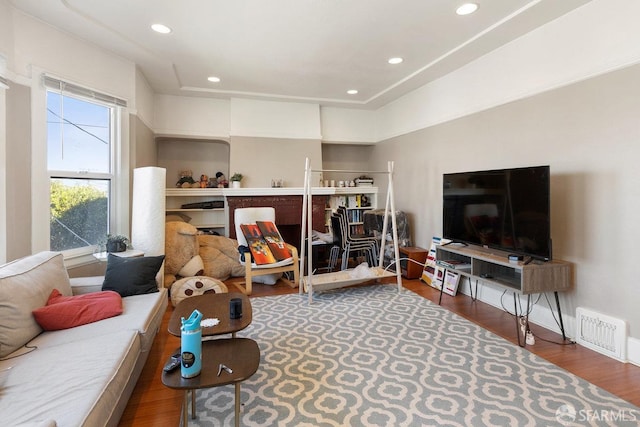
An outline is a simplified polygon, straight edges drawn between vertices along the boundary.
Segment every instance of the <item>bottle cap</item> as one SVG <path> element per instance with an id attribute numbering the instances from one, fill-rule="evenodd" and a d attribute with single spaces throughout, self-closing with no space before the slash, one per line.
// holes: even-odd
<path id="1" fill-rule="evenodd" d="M 181 327 L 181 331 L 194 331 L 200 328 L 201 324 L 201 320 L 203 316 L 201 312 L 196 309 L 192 312 L 189 318 L 185 320 L 185 318 L 181 318 L 182 325 Z"/>

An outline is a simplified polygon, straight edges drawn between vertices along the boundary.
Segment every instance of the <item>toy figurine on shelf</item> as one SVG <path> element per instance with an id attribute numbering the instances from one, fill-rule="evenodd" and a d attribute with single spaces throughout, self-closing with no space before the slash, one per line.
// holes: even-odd
<path id="1" fill-rule="evenodd" d="M 208 183 L 209 179 L 207 175 L 203 174 L 202 174 L 200 178 L 200 183 L 199 181 L 200 187 L 201 188 L 207 188 Z"/>
<path id="2" fill-rule="evenodd" d="M 220 188 L 228 188 L 228 182 L 225 176 L 222 172 L 217 172 L 216 175 L 217 183 L 217 187 Z"/>
<path id="3" fill-rule="evenodd" d="M 197 183 L 193 180 L 192 175 L 192 171 L 190 170 L 185 170 L 180 172 L 180 178 L 178 182 L 176 183 L 176 187 L 181 188 L 190 188 Z"/>

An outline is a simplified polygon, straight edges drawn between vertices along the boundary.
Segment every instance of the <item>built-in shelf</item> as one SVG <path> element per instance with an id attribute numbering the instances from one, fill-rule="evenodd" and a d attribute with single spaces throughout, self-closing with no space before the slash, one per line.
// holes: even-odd
<path id="1" fill-rule="evenodd" d="M 278 204 L 292 196 L 299 196 L 300 207 L 304 191 L 303 187 L 281 187 L 277 188 L 166 188 L 166 214 L 188 215 L 190 223 L 200 229 L 210 229 L 230 237 L 235 237 L 235 231 L 229 227 L 234 223 L 229 219 L 236 204 L 252 204 L 247 200 L 255 198 L 276 197 Z M 366 207 L 353 206 L 349 209 L 359 212 L 371 209 L 375 206 L 378 187 L 315 187 L 310 190 L 315 201 L 317 196 L 322 199 L 319 206 L 321 219 L 323 209 L 326 215 L 330 215 L 332 209 L 338 206 L 340 201 L 346 201 L 349 197 L 359 195 L 366 195 L 369 199 L 372 206 Z M 224 208 L 200 209 L 185 209 L 180 206 L 187 204 L 208 201 L 224 201 Z M 280 216 L 285 214 L 296 217 L 294 222 L 300 223 L 302 215 L 292 211 L 285 207 L 283 209 L 289 212 L 282 212 Z M 234 207 L 229 208 L 231 199 L 235 202 Z M 326 196 L 328 207 L 324 208 L 325 202 L 323 201 Z M 356 225 L 362 226 L 362 222 L 358 221 Z M 293 219 L 287 219 L 287 223 L 291 223 Z"/>

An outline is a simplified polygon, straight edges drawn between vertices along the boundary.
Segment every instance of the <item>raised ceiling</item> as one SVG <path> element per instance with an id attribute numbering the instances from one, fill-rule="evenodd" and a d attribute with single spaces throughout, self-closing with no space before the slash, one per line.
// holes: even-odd
<path id="1" fill-rule="evenodd" d="M 109 0 L 10 0 L 16 8 L 41 20 L 135 62 L 155 92 L 183 96 L 235 97 L 315 103 L 353 108 L 377 108 L 435 79 L 588 2 L 588 0 L 476 0 L 479 8 L 473 15 L 457 16 L 454 10 L 464 1 L 438 0 Z M 173 30 L 164 36 L 152 31 L 150 25 L 161 22 Z M 389 65 L 387 59 L 401 56 L 404 60 L 400 65 Z M 215 75 L 222 80 L 213 84 L 206 79 Z M 356 95 L 347 94 L 348 89 L 357 89 Z"/>

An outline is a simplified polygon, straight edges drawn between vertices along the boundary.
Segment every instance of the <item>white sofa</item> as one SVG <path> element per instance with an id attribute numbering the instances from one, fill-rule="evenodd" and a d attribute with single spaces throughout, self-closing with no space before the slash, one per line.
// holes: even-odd
<path id="1" fill-rule="evenodd" d="M 0 424 L 4 426 L 56 426 L 60 427 L 97 426 L 117 426 L 143 367 L 167 306 L 168 299 L 165 288 L 153 293 L 122 297 L 123 314 L 73 328 L 53 331 L 43 331 L 31 314 L 34 309 L 45 306 L 53 288 L 67 296 L 102 290 L 102 277 L 69 279 L 60 252 L 41 252 L 0 267 L 0 356 L 0 371 L 11 366 L 5 381 L 0 386 Z M 10 348 L 19 345 L 17 351 Z"/>

